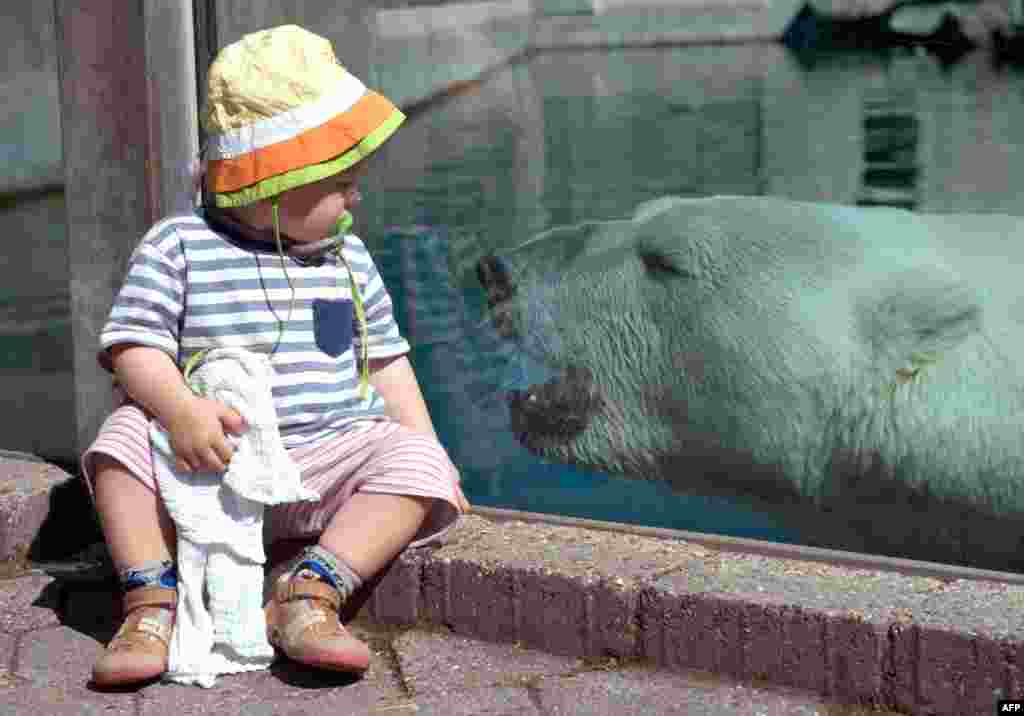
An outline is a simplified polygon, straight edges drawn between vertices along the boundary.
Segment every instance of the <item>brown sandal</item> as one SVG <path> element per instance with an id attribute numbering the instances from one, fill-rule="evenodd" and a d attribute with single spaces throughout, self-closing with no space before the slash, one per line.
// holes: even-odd
<path id="1" fill-rule="evenodd" d="M 370 652 L 368 646 L 350 634 L 341 623 L 338 613 L 342 600 L 337 590 L 310 572 L 301 572 L 290 579 L 284 574 L 272 583 L 272 595 L 266 607 L 268 641 L 292 660 L 323 669 L 348 672 L 365 672 L 369 666 Z"/>
<path id="2" fill-rule="evenodd" d="M 172 588 L 154 587 L 140 587 L 127 592 L 123 599 L 124 622 L 96 663 L 93 670 L 93 683 L 100 687 L 120 686 L 148 680 L 164 674 L 168 665 L 168 654 L 174 623 L 177 600 L 177 590 Z"/>

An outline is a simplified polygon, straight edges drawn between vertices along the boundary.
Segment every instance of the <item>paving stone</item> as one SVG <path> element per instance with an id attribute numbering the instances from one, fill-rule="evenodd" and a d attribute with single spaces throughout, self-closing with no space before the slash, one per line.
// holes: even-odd
<path id="1" fill-rule="evenodd" d="M 139 692 L 139 714 L 190 716 L 199 714 L 228 713 L 281 716 L 297 716 L 328 713 L 341 715 L 373 713 L 373 709 L 400 703 L 406 696 L 391 665 L 390 648 L 384 648 L 385 638 L 357 624 L 348 626 L 354 635 L 370 643 L 372 654 L 369 671 L 362 677 L 308 668 L 285 659 L 274 662 L 268 670 L 220 676 L 212 688 L 159 682 L 148 685 Z"/>
<path id="2" fill-rule="evenodd" d="M 0 633 L 17 633 L 43 627 L 54 626 L 60 623 L 59 613 L 61 597 L 61 585 L 50 576 L 31 575 L 8 580 L 0 581 Z"/>
<path id="3" fill-rule="evenodd" d="M 98 713 L 134 713 L 134 695 L 130 693 L 97 691 L 89 686 L 92 667 L 102 648 L 95 639 L 66 626 L 60 626 L 20 634 L 14 664 L 14 674 L 32 683 L 32 689 L 16 689 L 18 694 L 28 691 L 29 696 L 17 697 L 27 699 L 26 703 L 46 703 L 34 713 L 87 713 L 89 709 L 96 709 Z M 74 712 L 76 706 L 81 707 L 82 711 Z"/>
<path id="4" fill-rule="evenodd" d="M 324 673 L 288 664 L 276 664 L 268 671 L 221 676 L 212 689 L 169 683 L 157 683 L 146 687 L 140 693 L 140 716 L 196 716 L 208 714 L 236 714 L 248 716 L 320 716 L 327 714 L 342 716 L 365 715 L 380 707 L 401 702 L 405 695 L 386 680 L 378 679 L 369 674 L 361 680 L 348 675 Z"/>
<path id="5" fill-rule="evenodd" d="M 122 694 L 122 701 L 105 703 L 98 700 L 87 700 L 78 695 L 67 693 L 55 687 L 17 689 L 6 695 L 0 703 L 0 716 L 135 716 L 134 694 Z"/>
<path id="6" fill-rule="evenodd" d="M 384 638 L 358 625 L 349 625 L 353 634 L 369 643 L 372 651 L 370 668 L 363 677 L 314 669 L 280 658 L 268 670 L 220 676 L 212 689 L 169 683 L 155 683 L 140 690 L 140 714 L 156 716 L 172 713 L 176 716 L 194 716 L 200 714 L 229 713 L 276 716 L 295 716 L 331 714 L 371 714 L 373 709 L 406 701 L 406 694 L 392 668 L 390 649 L 384 649 Z"/>
<path id="7" fill-rule="evenodd" d="M 17 679 L 13 674 L 13 659 L 17 642 L 17 637 L 7 634 L 0 634 L 0 696 L 6 688 L 13 688 Z"/>
<path id="8" fill-rule="evenodd" d="M 31 632 L 18 635 L 0 634 L 0 716 L 14 715 L 35 716 L 47 715 L 62 716 L 113 714 L 135 714 L 134 697 L 130 695 L 117 695 L 112 701 L 90 693 L 82 682 L 78 684 L 68 681 L 56 683 L 45 674 L 32 669 L 24 670 L 14 668 L 19 644 L 22 655 L 17 661 L 25 661 L 25 650 L 30 651 L 35 635 Z M 55 659 L 47 668 L 57 671 L 62 668 L 62 663 Z M 55 641 L 51 638 L 47 642 L 51 647 Z"/>
<path id="9" fill-rule="evenodd" d="M 407 713 L 423 716 L 539 716 L 542 712 L 538 711 L 526 690 L 517 688 L 499 687 L 483 692 L 476 692 L 469 698 L 464 694 L 441 695 L 425 699 L 417 699 Z M 395 709 L 394 711 L 376 711 L 381 716 L 401 716 L 402 710 Z"/>
<path id="10" fill-rule="evenodd" d="M 690 716 L 784 716 L 822 716 L 825 705 L 804 695 L 762 690 L 719 680 L 699 674 L 679 674 L 643 669 L 633 669 L 619 672 L 593 671 L 575 676 L 544 680 L 537 688 L 539 702 L 544 712 L 553 715 L 591 716 L 606 715 L 621 716 L 659 714 L 686 714 Z"/>
<path id="11" fill-rule="evenodd" d="M 910 577 L 894 573 L 842 567 L 821 563 L 775 559 L 759 555 L 722 552 L 712 561 L 699 576 L 689 575 L 689 581 L 664 580 L 672 591 L 708 592 L 753 595 L 772 595 L 783 603 L 800 606 L 805 609 L 829 610 L 842 609 L 857 613 L 867 620 L 874 620 L 878 616 L 887 617 L 895 611 L 904 610 L 909 613 L 919 613 L 946 586 L 941 580 L 919 577 Z"/>
<path id="12" fill-rule="evenodd" d="M 402 674 L 407 686 L 415 697 L 428 696 L 496 686 L 521 686 L 544 677 L 570 673 L 579 668 L 580 661 L 531 649 L 518 648 L 512 645 L 482 642 L 451 634 L 411 631 L 397 637 L 394 642 Z"/>

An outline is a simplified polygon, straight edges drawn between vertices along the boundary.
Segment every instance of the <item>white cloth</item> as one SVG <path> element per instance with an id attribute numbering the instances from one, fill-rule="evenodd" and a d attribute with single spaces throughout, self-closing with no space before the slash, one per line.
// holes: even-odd
<path id="1" fill-rule="evenodd" d="M 241 414 L 248 428 L 242 437 L 228 435 L 235 449 L 226 473 L 178 473 L 166 430 L 153 420 L 150 433 L 156 475 L 162 498 L 177 528 L 178 605 L 165 680 L 212 688 L 217 675 L 268 668 L 275 654 L 267 639 L 265 618 L 262 606 L 264 550 L 263 541 L 263 506 L 302 500 L 317 501 L 320 495 L 302 486 L 299 471 L 282 444 L 271 393 L 273 369 L 267 356 L 237 348 L 212 349 L 189 379 L 194 389 L 205 397 L 221 401 Z M 209 604 L 204 603 L 204 587 Z"/>

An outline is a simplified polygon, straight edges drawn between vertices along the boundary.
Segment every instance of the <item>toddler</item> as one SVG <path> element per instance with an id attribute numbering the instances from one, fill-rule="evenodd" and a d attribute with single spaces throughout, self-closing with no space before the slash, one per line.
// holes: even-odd
<path id="1" fill-rule="evenodd" d="M 390 298 L 362 241 L 347 232 L 365 160 L 405 119 L 390 101 L 367 88 L 338 64 L 329 41 L 293 25 L 253 33 L 223 49 L 210 67 L 203 122 L 209 136 L 202 206 L 193 214 L 168 218 L 154 225 L 138 244 L 101 336 L 100 363 L 115 375 L 120 402 L 82 458 L 82 466 L 123 591 L 123 624 L 94 667 L 93 683 L 104 688 L 152 679 L 165 672 L 176 604 L 175 529 L 158 495 L 148 430 L 153 419 L 167 429 L 179 471 L 224 472 L 232 456 L 230 435 L 245 433 L 242 417 L 222 403 L 192 394 L 181 373 L 191 357 L 213 347 L 232 346 L 270 354 L 275 376 L 272 391 L 283 443 L 301 472 L 303 484 L 321 495 L 320 501 L 271 506 L 265 513 L 266 539 L 319 539 L 270 578 L 266 610 L 269 641 L 289 658 L 323 669 L 360 672 L 369 667 L 369 649 L 342 627 L 337 612 L 349 595 L 405 548 L 437 537 L 468 510 L 457 472 L 435 434 L 392 312 Z"/>

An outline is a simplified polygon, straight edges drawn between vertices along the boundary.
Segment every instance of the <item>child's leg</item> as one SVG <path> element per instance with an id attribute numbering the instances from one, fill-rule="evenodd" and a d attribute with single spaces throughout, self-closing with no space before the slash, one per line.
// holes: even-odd
<path id="1" fill-rule="evenodd" d="M 147 680 L 163 674 L 167 667 L 168 649 L 173 627 L 176 602 L 174 559 L 176 536 L 174 525 L 156 492 L 148 488 L 117 461 L 102 453 L 96 453 L 91 461 L 95 504 L 110 553 L 124 590 L 123 623 L 114 638 L 100 656 L 93 668 L 93 682 L 100 687 L 120 686 Z"/>
<path id="2" fill-rule="evenodd" d="M 390 422 L 379 422 L 342 435 L 325 447 L 295 455 L 304 470 L 304 479 L 322 495 L 319 504 L 276 507 L 271 520 L 271 534 L 285 537 L 318 534 L 319 543 L 274 569 L 268 579 L 268 625 L 272 643 L 296 661 L 329 669 L 360 671 L 368 667 L 370 650 L 345 630 L 338 618 L 338 609 L 361 584 L 378 573 L 414 540 L 425 540 L 450 526 L 462 508 L 457 473 L 437 439 Z"/>
<path id="3" fill-rule="evenodd" d="M 173 561 L 176 548 L 176 532 L 174 524 L 159 498 L 158 494 L 144 485 L 116 460 L 99 452 L 93 457 L 95 501 L 105 539 L 117 572 L 156 561 Z"/>
<path id="4" fill-rule="evenodd" d="M 307 548 L 290 562 L 280 565 L 269 579 L 274 595 L 268 603 L 267 618 L 271 642 L 294 660 L 327 669 L 360 672 L 369 667 L 370 649 L 346 631 L 337 617 L 342 603 L 366 580 L 373 576 L 409 544 L 420 528 L 434 499 L 357 491 L 333 514 L 316 547 Z"/>
<path id="5" fill-rule="evenodd" d="M 342 559 L 363 579 L 369 579 L 385 566 L 407 546 L 421 526 L 429 511 L 434 499 L 399 495 L 358 492 L 351 497 L 334 515 L 319 539 L 319 544 Z"/>

